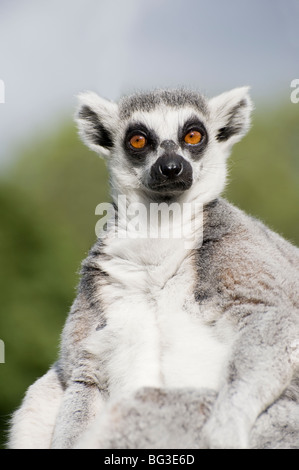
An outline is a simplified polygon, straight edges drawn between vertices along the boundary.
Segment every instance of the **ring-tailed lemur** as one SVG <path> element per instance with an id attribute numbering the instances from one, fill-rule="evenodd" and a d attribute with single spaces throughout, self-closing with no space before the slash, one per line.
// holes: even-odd
<path id="1" fill-rule="evenodd" d="M 117 105 L 89 92 L 81 94 L 77 119 L 80 135 L 91 149 L 107 157 L 113 202 L 117 217 L 102 234 L 83 263 L 78 294 L 64 327 L 59 360 L 51 370 L 30 388 L 21 407 L 14 415 L 9 447 L 73 447 L 96 414 L 103 410 L 107 401 L 117 397 L 124 399 L 142 387 L 211 389 L 218 394 L 209 419 L 202 430 L 202 438 L 206 447 L 215 448 L 247 447 L 251 428 L 259 415 L 282 396 L 299 401 L 298 369 L 299 307 L 299 250 L 259 222 L 220 198 L 226 179 L 226 160 L 234 143 L 240 140 L 249 128 L 252 106 L 247 87 L 232 90 L 209 100 L 197 93 L 183 90 L 160 90 L 123 97 Z M 193 245 L 185 246 L 185 238 L 141 237 L 120 236 L 124 228 L 118 199 L 125 196 L 126 207 L 144 207 L 148 215 L 152 204 L 177 204 L 181 207 L 197 204 L 187 236 L 193 240 Z M 159 219 L 160 228 L 165 223 Z"/>

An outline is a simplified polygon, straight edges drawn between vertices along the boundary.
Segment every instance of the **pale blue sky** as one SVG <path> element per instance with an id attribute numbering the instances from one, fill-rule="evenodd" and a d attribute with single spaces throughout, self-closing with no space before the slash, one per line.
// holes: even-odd
<path id="1" fill-rule="evenodd" d="M 0 77 L 5 83 L 5 104 L 0 104 L 0 162 L 7 162 L 12 158 L 14 146 L 38 136 L 64 116 L 71 116 L 76 102 L 75 95 L 85 89 L 91 89 L 110 99 L 117 99 L 121 94 L 135 90 L 163 86 L 192 86 L 210 95 L 238 86 L 251 85 L 254 100 L 290 99 L 290 81 L 299 77 L 299 41 L 298 36 L 299 0 L 81 0 L 0 0 Z"/>

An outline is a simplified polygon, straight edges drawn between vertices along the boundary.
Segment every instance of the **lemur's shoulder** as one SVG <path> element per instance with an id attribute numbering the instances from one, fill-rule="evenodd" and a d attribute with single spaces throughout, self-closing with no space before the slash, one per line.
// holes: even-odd
<path id="1" fill-rule="evenodd" d="M 252 243 L 257 246 L 261 243 L 265 246 L 270 245 L 277 248 L 281 251 L 290 250 L 295 256 L 299 256 L 299 248 L 295 246 L 290 242 L 274 231 L 256 217 L 247 213 L 225 199 L 220 197 L 212 201 L 204 207 L 203 244 L 213 241 L 229 240 L 235 244 L 242 241 L 248 243 Z"/>
<path id="2" fill-rule="evenodd" d="M 299 287 L 299 249 L 270 229 L 259 220 L 247 214 L 224 199 L 219 198 L 206 206 L 204 212 L 204 233 L 202 246 L 198 250 L 196 261 L 198 276 L 198 283 L 196 296 L 198 301 L 202 301 L 220 296 L 222 300 L 227 298 L 240 308 L 241 298 L 246 303 L 249 298 L 253 302 L 269 305 L 277 304 L 282 301 L 299 309 L 298 291 Z"/>

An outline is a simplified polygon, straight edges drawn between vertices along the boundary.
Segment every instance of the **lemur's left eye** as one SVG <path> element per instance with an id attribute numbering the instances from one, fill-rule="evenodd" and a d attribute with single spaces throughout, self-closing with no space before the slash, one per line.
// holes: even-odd
<path id="1" fill-rule="evenodd" d="M 201 140 L 202 139 L 202 135 L 199 131 L 195 130 L 191 130 L 185 135 L 184 139 L 185 143 L 189 144 L 194 145 L 198 144 Z"/>
<path id="2" fill-rule="evenodd" d="M 132 137 L 131 137 L 130 141 L 130 145 L 134 148 L 136 149 L 140 149 L 144 148 L 147 142 L 146 138 L 142 135 L 137 134 Z"/>

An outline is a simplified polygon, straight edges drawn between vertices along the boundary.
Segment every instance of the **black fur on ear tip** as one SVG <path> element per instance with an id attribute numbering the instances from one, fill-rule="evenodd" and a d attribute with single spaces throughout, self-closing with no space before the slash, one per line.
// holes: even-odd
<path id="1" fill-rule="evenodd" d="M 247 119 L 243 120 L 242 115 L 242 110 L 248 106 L 251 102 L 246 98 L 244 98 L 239 101 L 239 103 L 233 107 L 227 115 L 227 125 L 219 129 L 218 134 L 217 132 L 216 138 L 218 142 L 223 142 L 227 140 L 231 137 L 235 135 L 243 135 L 247 129 L 246 120 Z"/>
<path id="2" fill-rule="evenodd" d="M 218 142 L 223 142 L 227 140 L 232 136 L 239 133 L 240 128 L 239 130 L 237 127 L 228 126 L 220 129 L 219 130 L 217 135 L 216 138 Z"/>
<path id="3" fill-rule="evenodd" d="M 78 111 L 77 116 L 78 119 L 86 120 L 90 120 L 92 114 L 95 114 L 88 105 L 84 105 L 83 106 L 82 105 Z"/>
<path id="4" fill-rule="evenodd" d="M 94 144 L 100 146 L 104 148 L 111 149 L 114 144 L 112 136 L 110 132 L 101 122 L 96 112 L 92 110 L 89 106 L 84 105 L 78 110 L 77 118 L 79 121 L 83 121 L 83 126 L 84 132 L 89 140 Z M 84 123 L 88 124 L 86 125 L 84 130 Z"/>

